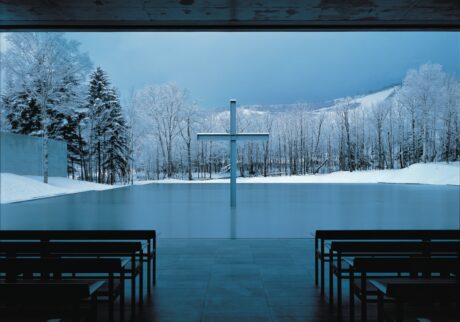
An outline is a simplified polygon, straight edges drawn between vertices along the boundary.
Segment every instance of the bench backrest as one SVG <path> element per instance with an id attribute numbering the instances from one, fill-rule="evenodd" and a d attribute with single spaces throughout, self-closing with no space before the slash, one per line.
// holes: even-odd
<path id="1" fill-rule="evenodd" d="M 156 230 L 0 230 L 0 240 L 49 240 L 47 241 L 56 240 L 133 240 L 156 239 Z"/>
<path id="2" fill-rule="evenodd" d="M 58 256 L 73 255 L 102 255 L 132 256 L 132 255 L 142 251 L 142 244 L 139 242 L 0 242 L 0 256 L 23 256 L 34 255 L 43 256 L 54 255 Z"/>
<path id="3" fill-rule="evenodd" d="M 316 230 L 315 236 L 317 239 L 330 240 L 360 240 L 364 239 L 373 240 L 460 240 L 460 230 L 455 230 Z"/>
<path id="4" fill-rule="evenodd" d="M 81 282 L 69 283 L 62 283 L 58 282 L 54 283 L 40 283 L 34 282 L 24 283 L 22 282 L 18 283 L 14 282 L 8 283 L 0 283 L 0 302 L 6 302 L 15 303 L 29 301 L 33 301 L 34 303 L 41 302 L 64 302 L 79 300 L 86 298 L 92 294 L 91 287 L 88 283 Z"/>
<path id="5" fill-rule="evenodd" d="M 18 274 L 27 274 L 39 273 L 47 275 L 50 274 L 79 273 L 104 273 L 109 274 L 120 273 L 122 270 L 122 263 L 120 258 L 104 258 L 100 259 L 92 258 L 67 258 L 63 259 L 51 258 L 14 258 L 4 259 L 4 258 L 0 260 L 0 273 L 6 273 L 8 275 L 14 276 Z"/>
<path id="6" fill-rule="evenodd" d="M 445 254 L 451 254 L 455 255 L 460 253 L 460 242 L 380 242 L 371 241 L 351 242 L 347 242 L 335 241 L 331 243 L 331 250 L 339 253 L 343 256 L 361 254 L 385 254 L 387 253 L 392 254 L 403 253 L 438 254 L 438 255 Z"/>
<path id="7" fill-rule="evenodd" d="M 458 295 L 460 291 L 460 285 L 451 279 L 446 280 L 438 279 L 431 280 L 416 279 L 406 282 L 402 281 L 400 282 L 396 281 L 387 285 L 386 294 L 391 297 L 396 297 L 397 299 L 416 300 L 420 299 L 424 301 L 438 301 L 443 299 L 446 300 L 458 300 Z"/>
<path id="8" fill-rule="evenodd" d="M 432 273 L 457 273 L 460 265 L 460 260 L 458 256 L 454 257 L 446 258 L 388 258 L 389 257 L 381 258 L 377 258 L 359 257 L 354 259 L 352 265 L 353 271 L 358 272 L 375 273 L 396 272 L 405 273 L 403 272 L 412 273 L 425 273 L 423 274 Z"/>

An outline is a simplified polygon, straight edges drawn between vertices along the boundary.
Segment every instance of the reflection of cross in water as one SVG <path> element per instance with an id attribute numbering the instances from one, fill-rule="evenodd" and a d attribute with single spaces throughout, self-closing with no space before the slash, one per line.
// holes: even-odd
<path id="1" fill-rule="evenodd" d="M 236 167 L 237 169 L 236 160 L 237 155 L 236 150 L 236 140 L 262 140 L 267 141 L 269 137 L 269 133 L 237 133 L 236 128 L 237 123 L 236 120 L 236 100 L 232 99 L 230 102 L 230 133 L 197 133 L 197 140 L 230 140 L 230 168 L 231 172 L 230 189 L 230 206 L 235 208 L 236 204 Z"/>

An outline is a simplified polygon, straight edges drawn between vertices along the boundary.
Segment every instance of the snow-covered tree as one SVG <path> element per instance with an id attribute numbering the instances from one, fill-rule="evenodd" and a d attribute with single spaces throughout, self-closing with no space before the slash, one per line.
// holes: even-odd
<path id="1" fill-rule="evenodd" d="M 99 183 L 106 183 L 113 184 L 117 181 L 128 181 L 130 153 L 129 138 L 129 128 L 120 103 L 119 95 L 116 90 L 112 87 L 106 73 L 102 68 L 98 67 L 90 76 L 86 100 L 86 104 L 80 109 L 79 124 L 80 133 L 83 133 L 83 139 L 81 143 L 81 148 L 84 152 L 82 156 L 84 160 L 84 171 L 86 180 L 95 181 Z"/>
<path id="2" fill-rule="evenodd" d="M 104 130 L 103 161 L 102 160 L 103 173 L 105 173 L 106 183 L 113 184 L 119 179 L 126 182 L 129 174 L 129 159 L 130 153 L 128 133 L 129 133 L 127 124 L 125 118 L 122 113 L 122 109 L 119 100 L 118 95 L 115 89 L 110 89 L 108 102 L 110 102 L 107 106 L 106 127 Z"/>
<path id="3" fill-rule="evenodd" d="M 35 99 L 30 97 L 24 90 L 19 91 L 6 94 L 2 97 L 5 114 L 5 118 L 7 122 L 9 130 L 14 133 L 29 135 L 40 135 L 42 131 L 40 107 L 37 104 Z"/>
<path id="4" fill-rule="evenodd" d="M 95 180 L 100 183 L 104 182 L 103 161 L 103 150 L 106 132 L 107 132 L 110 125 L 110 106 L 117 104 L 117 103 L 111 89 L 111 85 L 105 72 L 102 68 L 98 67 L 90 76 L 89 86 L 87 100 L 87 122 L 89 153 L 88 166 L 89 180 Z"/>
<path id="5" fill-rule="evenodd" d="M 164 164 L 165 175 L 172 178 L 175 165 L 173 161 L 174 155 L 174 149 L 176 140 L 180 134 L 181 128 L 182 115 L 183 111 L 186 106 L 187 96 L 186 91 L 173 84 L 166 84 L 162 85 L 149 85 L 137 93 L 136 98 L 140 115 L 143 120 L 149 124 L 145 127 L 148 132 L 154 134 L 160 147 Z"/>
<path id="6" fill-rule="evenodd" d="M 186 147 L 187 161 L 187 176 L 188 180 L 193 180 L 192 173 L 192 143 L 194 140 L 197 127 L 197 115 L 198 117 L 197 109 L 195 104 L 186 104 L 183 109 L 181 119 L 183 120 L 180 125 L 180 134 L 183 140 Z"/>
<path id="7" fill-rule="evenodd" d="M 13 128 L 43 137 L 43 173 L 44 183 L 48 182 L 48 141 L 50 137 L 60 136 L 62 128 L 67 126 L 66 116 L 73 114 L 74 110 L 79 104 L 79 94 L 80 88 L 91 65 L 88 55 L 80 53 L 78 42 L 67 40 L 62 33 L 36 32 L 28 32 L 26 33 L 12 33 L 7 36 L 9 46 L 7 50 L 2 56 L 2 70 L 4 68 L 7 97 L 5 107 L 11 109 L 9 113 Z M 40 130 L 36 129 L 37 118 L 40 125 Z M 38 114 L 34 108 L 40 109 Z"/>

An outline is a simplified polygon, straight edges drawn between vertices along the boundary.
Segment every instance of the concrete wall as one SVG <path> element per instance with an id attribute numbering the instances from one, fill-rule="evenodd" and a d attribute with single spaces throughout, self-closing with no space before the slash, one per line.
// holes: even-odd
<path id="1" fill-rule="evenodd" d="M 0 172 L 5 172 L 23 175 L 43 175 L 42 160 L 42 138 L 4 132 L 0 132 Z M 67 177 L 67 145 L 65 141 L 49 140 L 49 176 L 56 176 Z"/>

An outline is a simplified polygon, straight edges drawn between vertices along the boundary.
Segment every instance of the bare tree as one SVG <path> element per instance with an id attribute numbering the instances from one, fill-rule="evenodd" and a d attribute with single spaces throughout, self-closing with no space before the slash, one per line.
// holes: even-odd
<path id="1" fill-rule="evenodd" d="M 174 168 L 173 155 L 173 149 L 175 140 L 180 132 L 180 125 L 182 112 L 186 105 L 186 92 L 174 84 L 167 84 L 163 85 L 150 85 L 146 87 L 141 91 L 137 93 L 137 99 L 141 105 L 141 112 L 145 121 L 149 122 L 151 126 L 150 130 L 154 132 L 159 143 L 163 157 L 166 176 L 170 179 L 173 175 Z"/>
<path id="2" fill-rule="evenodd" d="M 180 128 L 180 134 L 186 146 L 187 152 L 187 169 L 188 179 L 190 182 L 193 178 L 192 177 L 192 140 L 197 121 L 196 119 L 197 115 L 197 109 L 195 104 L 189 104 L 185 106 L 183 111 L 182 120 Z"/>
<path id="3" fill-rule="evenodd" d="M 35 32 L 12 33 L 7 36 L 9 47 L 3 56 L 2 64 L 9 84 L 16 87 L 15 89 L 25 91 L 29 97 L 35 99 L 40 108 L 41 132 L 43 139 L 43 182 L 48 184 L 48 151 L 49 129 L 51 122 L 50 115 L 52 110 L 69 111 L 76 106 L 76 102 L 80 97 L 69 98 L 65 94 L 70 82 L 81 83 L 84 79 L 91 66 L 90 60 L 86 54 L 81 54 L 78 49 L 79 44 L 74 41 L 69 41 L 63 37 L 63 33 Z"/>
<path id="4" fill-rule="evenodd" d="M 387 116 L 389 108 L 387 104 L 381 103 L 375 106 L 374 106 L 372 111 L 373 121 L 376 133 L 377 157 L 377 169 L 385 169 L 385 153 L 384 148 L 383 133 L 384 123 Z"/>

